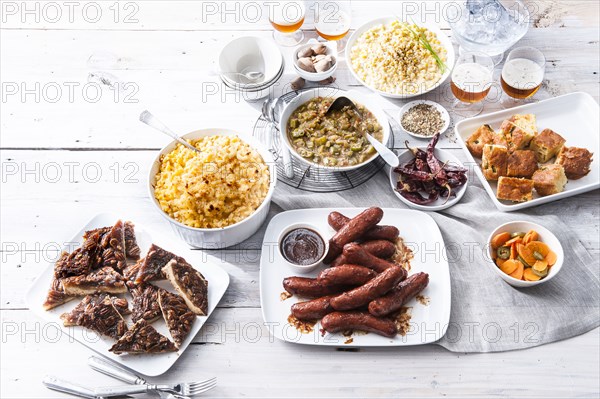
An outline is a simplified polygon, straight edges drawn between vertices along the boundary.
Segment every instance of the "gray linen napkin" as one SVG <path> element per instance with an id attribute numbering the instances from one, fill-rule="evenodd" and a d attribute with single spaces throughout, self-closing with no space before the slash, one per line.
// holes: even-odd
<path id="1" fill-rule="evenodd" d="M 460 203 L 444 211 L 430 213 L 441 229 L 448 251 L 452 289 L 452 308 L 449 326 L 446 335 L 436 343 L 454 352 L 486 352 L 503 351 L 531 347 L 580 335 L 600 325 L 600 289 L 598 260 L 592 258 L 570 229 L 555 215 L 563 210 L 565 217 L 571 212 L 577 212 L 575 199 L 568 199 L 515 213 L 505 213 L 497 210 L 473 174 L 466 193 Z M 497 226 L 512 220 L 533 221 L 551 230 L 561 241 L 566 256 L 561 272 L 549 282 L 536 287 L 517 289 L 502 281 L 488 265 L 483 250 L 488 236 Z M 280 183 L 272 201 L 283 210 L 329 207 L 333 208 L 378 206 L 384 208 L 407 208 L 392 192 L 387 175 L 389 169 L 385 168 L 368 182 L 352 190 L 336 193 L 317 194 L 300 191 Z"/>

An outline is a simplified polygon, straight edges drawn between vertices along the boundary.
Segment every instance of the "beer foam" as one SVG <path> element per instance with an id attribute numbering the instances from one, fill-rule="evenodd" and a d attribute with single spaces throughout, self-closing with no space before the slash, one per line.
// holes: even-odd
<path id="1" fill-rule="evenodd" d="M 542 83 L 544 75 L 544 69 L 536 63 L 528 59 L 520 58 L 507 61 L 502 71 L 502 78 L 507 85 L 513 87 L 514 89 L 521 90 L 533 89 L 537 87 Z"/>
<path id="2" fill-rule="evenodd" d="M 346 12 L 342 11 L 336 11 L 333 15 L 329 15 L 329 13 L 322 12 L 320 13 L 324 14 L 319 16 L 319 20 L 315 23 L 315 27 L 319 32 L 329 36 L 337 36 L 345 34 L 350 30 L 351 24 L 351 17 Z"/>
<path id="3" fill-rule="evenodd" d="M 283 26 L 295 25 L 305 17 L 305 7 L 302 1 L 283 1 L 273 4 L 270 8 L 270 15 L 269 15 L 271 22 Z"/>
<path id="4" fill-rule="evenodd" d="M 492 71 L 482 65 L 475 63 L 464 63 L 456 66 L 453 71 L 452 76 L 452 82 L 460 89 L 466 92 L 475 93 L 479 93 L 485 91 L 490 85 L 492 77 Z"/>

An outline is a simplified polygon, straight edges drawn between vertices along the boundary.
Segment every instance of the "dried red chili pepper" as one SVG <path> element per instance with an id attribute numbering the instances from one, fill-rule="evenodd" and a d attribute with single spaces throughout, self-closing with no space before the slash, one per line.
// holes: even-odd
<path id="1" fill-rule="evenodd" d="M 395 173 L 399 174 L 399 180 L 397 186 L 397 191 L 411 202 L 422 205 L 426 205 L 434 202 L 439 198 L 444 196 L 446 201 L 457 194 L 452 190 L 463 185 L 467 182 L 467 169 L 457 166 L 442 162 L 435 157 L 435 147 L 439 140 L 439 133 L 433 137 L 425 152 L 422 149 L 409 147 L 408 142 L 405 142 L 406 147 L 410 150 L 414 157 L 411 161 L 394 169 Z M 428 194 L 425 198 L 421 193 Z"/>

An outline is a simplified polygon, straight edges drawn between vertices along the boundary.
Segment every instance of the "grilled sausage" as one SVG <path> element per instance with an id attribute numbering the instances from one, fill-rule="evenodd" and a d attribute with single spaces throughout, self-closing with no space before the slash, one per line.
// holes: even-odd
<path id="1" fill-rule="evenodd" d="M 394 255 L 396 251 L 396 246 L 389 241 L 385 240 L 371 240 L 358 244 L 366 251 L 379 258 L 383 259 L 387 259 Z M 332 267 L 339 266 L 343 264 L 349 264 L 343 253 L 337 257 L 331 264 Z"/>
<path id="2" fill-rule="evenodd" d="M 366 241 L 369 240 L 385 240 L 395 242 L 399 235 L 399 230 L 394 226 L 374 226 L 363 235 L 361 239 Z M 334 230 L 338 231 L 346 224 L 351 220 L 344 215 L 338 212 L 331 212 L 328 217 L 328 223 Z"/>
<path id="3" fill-rule="evenodd" d="M 359 238 L 364 235 L 364 233 L 376 225 L 383 218 L 383 212 L 382 208 L 372 207 L 367 209 L 349 221 L 330 239 L 329 246 L 329 250 L 323 262 L 329 265 L 337 256 L 341 254 L 345 244 L 355 241 Z"/>
<path id="4" fill-rule="evenodd" d="M 324 316 L 321 321 L 321 325 L 324 331 L 331 333 L 341 332 L 349 330 L 355 330 L 371 332 L 387 337 L 392 338 L 397 335 L 397 329 L 396 325 L 392 320 L 374 317 L 370 313 L 362 311 L 355 311 L 351 312 L 334 312 Z"/>
<path id="5" fill-rule="evenodd" d="M 378 274 L 373 270 L 362 266 L 349 264 L 339 266 L 325 269 L 318 275 L 317 279 L 328 285 L 338 285 L 359 286 L 364 284 L 374 278 Z"/>
<path id="6" fill-rule="evenodd" d="M 388 315 L 396 311 L 400 310 L 403 305 L 419 293 L 425 289 L 429 281 L 429 277 L 427 273 L 420 272 L 412 275 L 402 282 L 395 288 L 385 296 L 376 299 L 370 302 L 368 308 L 370 313 L 375 316 L 379 317 Z"/>
<path id="7" fill-rule="evenodd" d="M 337 296 L 330 301 L 332 307 L 337 311 L 355 309 L 367 304 L 375 299 L 384 295 L 393 288 L 406 277 L 406 270 L 398 266 L 394 266 L 386 270 L 365 284 L 349 291 L 347 291 Z"/>
<path id="8" fill-rule="evenodd" d="M 399 266 L 396 264 L 379 258 L 371 254 L 359 245 L 355 243 L 344 245 L 342 256 L 343 255 L 348 263 L 361 265 L 372 269 L 380 273 L 393 266 Z"/>
<path id="9" fill-rule="evenodd" d="M 397 248 L 396 245 L 389 241 L 385 240 L 370 240 L 370 241 L 361 242 L 360 246 L 366 251 L 375 256 L 379 258 L 385 259 L 389 258 L 395 254 Z"/>
<path id="10" fill-rule="evenodd" d="M 293 316 L 300 320 L 309 321 L 318 320 L 322 318 L 326 315 L 334 311 L 330 304 L 330 299 L 336 296 L 331 295 L 304 302 L 300 302 L 292 305 L 291 312 Z"/>
<path id="11" fill-rule="evenodd" d="M 283 280 L 283 287 L 290 294 L 312 299 L 315 298 L 319 298 L 327 295 L 338 294 L 348 289 L 350 287 L 337 285 L 329 285 L 314 278 L 296 277 L 288 277 Z"/>

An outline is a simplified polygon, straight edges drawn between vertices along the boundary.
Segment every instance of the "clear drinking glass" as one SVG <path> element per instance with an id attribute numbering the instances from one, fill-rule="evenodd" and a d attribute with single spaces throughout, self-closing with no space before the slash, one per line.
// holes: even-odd
<path id="1" fill-rule="evenodd" d="M 304 1 L 279 1 L 272 4 L 269 8 L 269 21 L 274 28 L 273 37 L 278 45 L 289 47 L 295 46 L 301 43 L 304 39 L 304 33 L 300 29 L 304 22 L 305 18 L 306 9 Z"/>
<path id="2" fill-rule="evenodd" d="M 350 29 L 352 9 L 351 8 L 351 0 L 342 0 L 340 1 L 319 1 L 315 3 L 315 27 L 318 34 L 324 39 L 328 41 L 336 41 L 337 49 L 338 53 L 344 52 L 346 44 L 346 36 Z"/>
<path id="3" fill-rule="evenodd" d="M 502 69 L 501 84 L 504 94 L 501 100 L 501 105 L 505 108 L 509 108 L 526 103 L 533 102 L 532 98 L 537 92 L 542 84 L 545 72 L 545 67 L 546 59 L 542 52 L 535 48 L 531 47 L 522 47 L 514 49 L 510 52 Z"/>
<path id="4" fill-rule="evenodd" d="M 481 113 L 483 109 L 483 101 L 486 97 L 491 89 L 494 63 L 491 57 L 484 53 L 478 52 L 464 52 L 459 56 L 453 71 L 451 81 L 451 90 L 456 99 L 453 104 L 453 110 L 459 115 L 466 117 L 472 117 Z"/>

